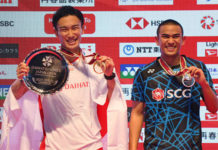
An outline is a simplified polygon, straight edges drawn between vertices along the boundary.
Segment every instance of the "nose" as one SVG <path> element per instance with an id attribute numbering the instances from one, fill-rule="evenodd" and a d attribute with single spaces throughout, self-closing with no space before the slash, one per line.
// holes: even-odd
<path id="1" fill-rule="evenodd" d="M 69 29 L 68 32 L 68 37 L 73 37 L 74 35 L 74 31 L 71 29 Z"/>
<path id="2" fill-rule="evenodd" d="M 168 44 L 171 46 L 173 46 L 175 43 L 175 41 L 171 36 L 168 40 Z"/>

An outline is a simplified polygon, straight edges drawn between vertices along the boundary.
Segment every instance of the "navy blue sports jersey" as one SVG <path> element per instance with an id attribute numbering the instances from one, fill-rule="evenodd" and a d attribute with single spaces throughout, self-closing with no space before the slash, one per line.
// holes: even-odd
<path id="1" fill-rule="evenodd" d="M 200 105 L 200 97 L 202 97 L 202 93 L 200 85 L 197 83 L 192 87 L 188 88 L 183 86 L 181 81 L 181 77 L 170 76 L 163 70 L 158 61 L 159 57 L 157 60 L 143 67 L 138 70 L 135 76 L 133 85 L 132 98 L 133 101 L 140 101 L 146 103 L 145 110 L 145 135 L 144 148 L 147 150 L 191 150 L 198 150 L 202 149 L 201 145 L 202 141 L 201 134 L 201 125 L 199 113 Z M 187 66 L 195 66 L 202 69 L 205 75 L 206 79 L 211 87 L 213 87 L 212 79 L 206 67 L 202 62 L 186 57 Z M 175 71 L 180 69 L 178 65 L 171 68 Z"/>

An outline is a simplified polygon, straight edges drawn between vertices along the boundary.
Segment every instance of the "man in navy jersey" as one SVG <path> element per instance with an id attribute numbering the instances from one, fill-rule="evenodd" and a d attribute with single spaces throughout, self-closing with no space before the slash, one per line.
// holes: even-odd
<path id="1" fill-rule="evenodd" d="M 134 79 L 132 95 L 132 109 L 130 123 L 130 137 L 129 146 L 130 150 L 137 150 L 138 142 L 142 126 L 143 126 L 143 118 L 145 121 L 145 127 L 144 132 L 145 136 L 144 145 L 144 149 L 149 150 L 161 150 L 165 149 L 170 150 L 197 150 L 202 149 L 201 142 L 202 144 L 201 133 L 201 125 L 199 113 L 200 105 L 200 99 L 202 98 L 207 108 L 211 113 L 215 113 L 218 109 L 218 101 L 213 85 L 211 77 L 204 63 L 190 58 L 180 54 L 180 50 L 185 41 L 183 34 L 183 28 L 177 21 L 169 19 L 160 24 L 157 30 L 157 36 L 155 39 L 158 46 L 159 44 L 161 51 L 161 57 L 158 57 L 156 60 L 145 66 L 140 68 L 137 72 Z"/>

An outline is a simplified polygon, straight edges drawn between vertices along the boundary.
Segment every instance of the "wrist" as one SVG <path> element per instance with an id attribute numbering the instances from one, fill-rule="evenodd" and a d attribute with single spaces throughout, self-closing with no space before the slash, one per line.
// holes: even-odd
<path id="1" fill-rule="evenodd" d="M 111 72 L 113 73 L 109 76 L 108 76 L 104 74 L 105 79 L 108 80 L 113 80 L 115 77 L 116 76 L 114 72 Z"/>

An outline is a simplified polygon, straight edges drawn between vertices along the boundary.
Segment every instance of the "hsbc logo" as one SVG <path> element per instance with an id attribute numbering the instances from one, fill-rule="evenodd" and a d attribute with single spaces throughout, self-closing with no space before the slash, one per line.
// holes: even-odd
<path id="1" fill-rule="evenodd" d="M 146 27 L 149 23 L 145 18 L 141 17 L 133 17 L 129 19 L 126 23 L 126 24 L 130 29 L 137 30 L 141 30 L 145 28 L 146 28 Z"/>
<path id="2" fill-rule="evenodd" d="M 93 34 L 95 31 L 95 18 L 94 14 L 84 14 L 84 34 Z M 46 34 L 54 34 L 53 28 L 52 21 L 53 14 L 46 14 L 44 18 L 44 29 Z"/>

